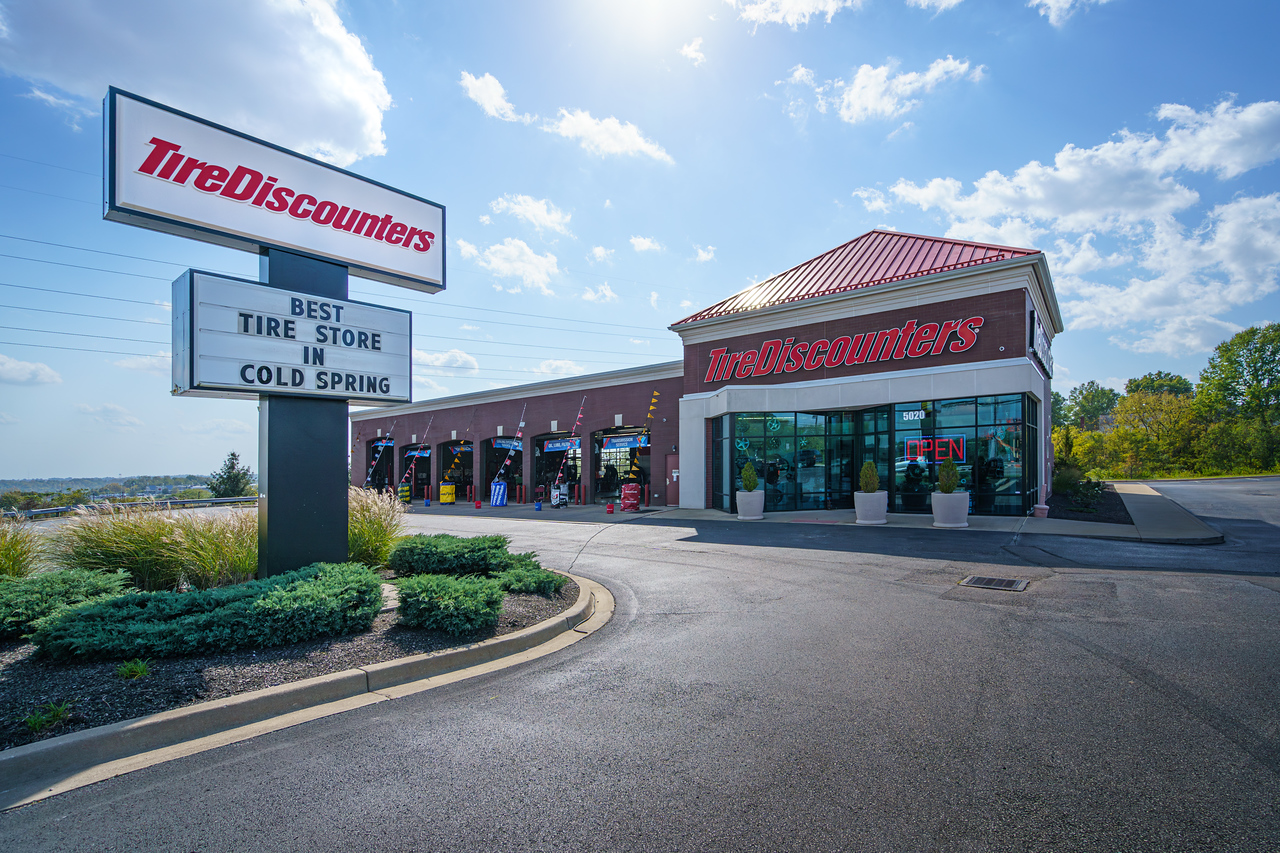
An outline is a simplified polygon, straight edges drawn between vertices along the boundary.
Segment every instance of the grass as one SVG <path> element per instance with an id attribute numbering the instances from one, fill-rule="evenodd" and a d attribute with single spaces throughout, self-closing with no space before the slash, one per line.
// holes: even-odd
<path id="1" fill-rule="evenodd" d="M 382 493 L 353 487 L 349 489 L 348 532 L 348 559 L 374 568 L 386 565 L 394 542 L 402 535 L 404 524 L 404 505 L 394 493 Z"/>
<path id="2" fill-rule="evenodd" d="M 45 541 L 28 521 L 21 519 L 0 519 L 0 577 L 21 578 L 29 576 L 42 566 L 45 556 Z"/>
<path id="3" fill-rule="evenodd" d="M 236 511 L 224 516 L 178 515 L 173 522 L 171 546 L 180 565 L 182 578 L 193 587 L 202 590 L 248 581 L 256 577 L 258 556 L 257 547 L 258 537 L 256 512 Z"/>
<path id="4" fill-rule="evenodd" d="M 123 679 L 134 680 L 146 677 L 150 674 L 150 660 L 139 659 L 135 659 L 124 662 L 117 669 L 117 675 Z"/>
<path id="5" fill-rule="evenodd" d="M 177 551 L 172 545 L 173 527 L 170 512 L 157 510 L 153 504 L 127 506 L 99 505 L 77 508 L 74 519 L 61 527 L 51 536 L 54 559 L 63 566 L 101 572 L 126 571 L 137 588 L 150 591 L 177 588 L 181 579 L 182 568 Z"/>
<path id="6" fill-rule="evenodd" d="M 56 726 L 66 721 L 70 715 L 71 702 L 59 704 L 50 702 L 26 717 L 22 720 L 32 733 L 40 733 Z"/>

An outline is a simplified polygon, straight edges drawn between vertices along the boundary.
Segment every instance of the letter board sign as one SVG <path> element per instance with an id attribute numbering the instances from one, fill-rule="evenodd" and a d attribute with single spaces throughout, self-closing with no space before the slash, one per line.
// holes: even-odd
<path id="1" fill-rule="evenodd" d="M 363 404 L 410 402 L 412 312 L 347 300 L 333 300 L 190 269 L 173 283 L 173 394 L 249 399 L 265 394 L 341 399 Z"/>
<path id="2" fill-rule="evenodd" d="M 348 267 L 351 274 L 433 294 L 445 288 L 445 207 L 163 105 L 111 87 L 104 106 L 107 161 L 104 176 L 104 218 L 256 253 L 263 247 L 299 252 Z"/>

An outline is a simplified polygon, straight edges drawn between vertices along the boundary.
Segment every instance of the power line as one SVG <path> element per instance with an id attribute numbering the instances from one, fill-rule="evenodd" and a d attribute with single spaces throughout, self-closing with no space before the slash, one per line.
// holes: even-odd
<path id="1" fill-rule="evenodd" d="M 18 285 L 4 282 L 0 282 L 0 287 L 5 287 L 50 293 L 68 295 L 146 305 L 153 307 L 163 307 L 154 301 L 138 300 L 77 292 L 31 286 Z"/>
<path id="2" fill-rule="evenodd" d="M 0 253 L 0 257 L 15 259 L 92 271 L 108 273 L 138 278 L 152 279 L 160 281 L 171 282 L 171 278 L 159 276 L 154 276 L 130 272 L 120 271 L 42 259 L 4 253 Z"/>
<path id="3" fill-rule="evenodd" d="M 0 184 L 0 188 L 18 191 L 50 197 L 89 205 L 98 206 L 102 203 L 98 201 L 90 201 L 39 191 L 8 185 Z"/>
<path id="4" fill-rule="evenodd" d="M 6 234 L 0 234 L 0 238 L 8 239 L 48 246 L 111 256 L 185 268 L 187 264 L 159 259 L 112 252 L 96 249 L 33 239 Z M 235 276 L 242 273 L 223 270 L 209 270 L 213 272 L 221 272 L 225 274 Z M 30 258 L 23 258 L 29 260 L 41 260 Z"/>
<path id="5" fill-rule="evenodd" d="M 0 157 L 26 162 L 90 176 L 96 178 L 101 178 L 100 172 L 89 172 L 60 165 L 32 159 L 21 157 L 15 155 L 0 153 Z"/>
<path id="6" fill-rule="evenodd" d="M 157 323 L 151 320 L 143 320 L 127 318 L 109 317 L 104 316 L 61 311 L 50 309 L 33 308 L 29 307 L 0 304 L 0 308 L 6 308 L 44 313 L 81 317 L 98 320 L 106 320 L 126 322 L 143 323 L 154 325 L 163 325 L 163 323 Z"/>

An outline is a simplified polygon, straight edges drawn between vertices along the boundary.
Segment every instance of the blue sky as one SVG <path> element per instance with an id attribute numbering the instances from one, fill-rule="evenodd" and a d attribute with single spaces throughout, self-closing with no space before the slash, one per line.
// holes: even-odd
<path id="1" fill-rule="evenodd" d="M 1280 249 L 1280 87 L 1270 40 L 1280 27 L 1275 3 L 1118 0 L 721 0 L 637 3 L 136 2 L 0 0 L 0 478 L 211 472 L 232 448 L 256 466 L 256 409 L 252 403 L 169 396 L 169 282 L 189 266 L 256 278 L 256 257 L 101 220 L 101 98 L 112 84 L 335 163 L 447 206 L 448 290 L 433 297 L 353 278 L 352 297 L 414 310 L 416 399 L 678 359 L 679 341 L 666 325 L 875 227 L 1036 247 L 1047 251 L 1069 331 L 1055 341 L 1058 391 L 1093 378 L 1110 386 L 1155 369 L 1196 376 L 1214 345 L 1242 327 L 1277 320 Z"/>

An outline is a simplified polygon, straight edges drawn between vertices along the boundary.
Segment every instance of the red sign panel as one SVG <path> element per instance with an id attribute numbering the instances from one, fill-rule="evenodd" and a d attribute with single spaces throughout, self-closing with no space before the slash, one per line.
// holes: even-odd
<path id="1" fill-rule="evenodd" d="M 904 455 L 910 459 L 923 459 L 930 463 L 939 463 L 950 461 L 960 464 L 966 463 L 966 443 L 964 434 L 957 435 L 942 435 L 907 438 L 904 443 Z"/>

